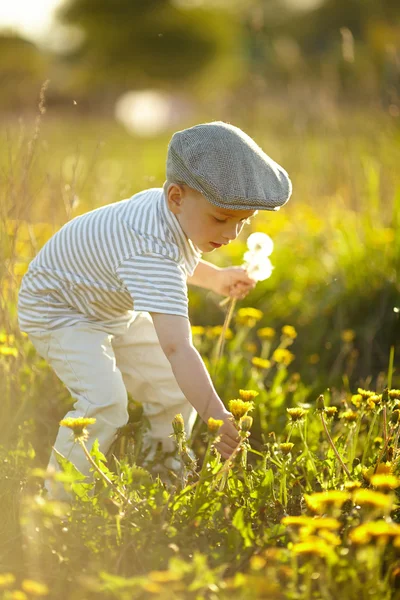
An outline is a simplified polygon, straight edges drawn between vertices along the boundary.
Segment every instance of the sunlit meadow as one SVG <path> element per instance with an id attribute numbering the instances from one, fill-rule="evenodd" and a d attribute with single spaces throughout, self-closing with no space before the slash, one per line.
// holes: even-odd
<path id="1" fill-rule="evenodd" d="M 67 392 L 17 327 L 16 304 L 19 283 L 32 257 L 51 234 L 75 215 L 163 183 L 166 145 L 170 135 L 149 141 L 132 138 L 114 123 L 95 120 L 55 120 L 43 110 L 35 121 L 3 124 L 0 150 L 1 298 L 0 364 L 1 466 L 0 593 L 4 599 L 23 600 L 38 597 L 73 600 L 166 598 L 310 599 L 385 600 L 400 598 L 399 450 L 400 396 L 399 356 L 400 178 L 398 167 L 399 129 L 395 120 L 381 115 L 330 114 L 320 117 L 257 113 L 249 127 L 238 122 L 289 171 L 294 185 L 294 196 L 280 213 L 257 216 L 254 229 L 268 234 L 274 242 L 271 275 L 232 310 L 220 298 L 195 289 L 190 292 L 193 339 L 213 377 L 218 392 L 234 416 L 241 440 L 229 461 L 223 462 L 214 449 L 220 422 L 197 423 L 190 441 L 185 439 L 179 414 L 172 425 L 182 469 L 176 475 L 165 470 L 162 479 L 142 466 L 145 458 L 141 442 L 146 426 L 138 397 L 129 399 L 130 423 L 121 430 L 107 458 L 96 447 L 89 456 L 96 483 L 88 484 L 67 460 L 60 478 L 76 500 L 70 505 L 47 500 L 42 488 L 45 467 L 58 424 L 72 403 Z M 243 264 L 249 227 L 234 245 L 210 257 L 220 265 Z M 85 432 L 91 422 L 64 422 L 85 454 Z"/>

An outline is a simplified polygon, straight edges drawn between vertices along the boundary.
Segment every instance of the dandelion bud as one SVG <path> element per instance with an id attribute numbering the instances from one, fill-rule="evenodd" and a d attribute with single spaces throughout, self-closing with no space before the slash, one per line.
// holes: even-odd
<path id="1" fill-rule="evenodd" d="M 285 456 L 289 454 L 294 446 L 294 444 L 290 442 L 285 442 L 287 443 L 281 443 L 279 446 L 279 448 L 283 455 L 285 455 Z"/>
<path id="2" fill-rule="evenodd" d="M 184 422 L 182 414 L 177 414 L 174 418 L 172 422 L 172 424 L 173 430 L 175 435 L 178 436 L 182 435 L 184 432 Z"/>
<path id="3" fill-rule="evenodd" d="M 387 386 L 383 391 L 382 394 L 382 399 L 381 397 L 382 404 L 387 404 L 389 400 L 389 391 Z"/>
<path id="4" fill-rule="evenodd" d="M 250 431 L 251 428 L 253 423 L 253 418 L 247 414 L 240 419 L 240 430 L 244 432 L 246 432 Z"/>
<path id="5" fill-rule="evenodd" d="M 394 425 L 398 425 L 400 420 L 400 410 L 396 409 L 397 410 L 394 410 L 390 418 L 390 422 Z"/>
<path id="6" fill-rule="evenodd" d="M 321 394 L 320 394 L 316 401 L 316 410 L 321 413 L 325 411 L 324 396 Z"/>

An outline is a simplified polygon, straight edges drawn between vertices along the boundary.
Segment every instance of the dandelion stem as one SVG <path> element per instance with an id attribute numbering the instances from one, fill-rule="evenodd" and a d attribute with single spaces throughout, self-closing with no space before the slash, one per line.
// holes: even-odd
<path id="1" fill-rule="evenodd" d="M 321 416 L 321 421 L 326 435 L 331 446 L 337 458 L 345 472 L 350 479 L 351 475 L 347 467 L 344 463 L 331 437 L 325 421 L 323 413 L 321 411 L 320 418 Z"/>
<path id="2" fill-rule="evenodd" d="M 395 349 L 393 344 L 390 349 L 389 363 L 388 370 L 388 388 L 390 391 L 392 384 L 393 367 L 394 361 L 394 351 Z"/>
<path id="3" fill-rule="evenodd" d="M 372 419 L 370 427 L 368 433 L 366 442 L 364 446 L 364 449 L 361 462 L 364 466 L 365 465 L 365 461 L 368 451 L 370 442 L 373 432 L 377 417 L 377 413 L 375 412 Z"/>
<path id="4" fill-rule="evenodd" d="M 78 438 L 77 440 L 84 452 L 88 461 L 96 471 L 106 483 L 108 485 L 113 489 L 118 496 L 126 502 L 130 503 L 129 499 L 123 494 L 107 476 L 100 468 L 93 459 L 88 450 L 82 438 Z"/>
<path id="5" fill-rule="evenodd" d="M 219 361 L 223 353 L 224 346 L 225 340 L 225 335 L 231 321 L 236 304 L 237 300 L 236 298 L 231 298 L 231 300 L 228 311 L 226 315 L 224 323 L 222 327 L 221 333 L 217 343 L 215 357 L 216 355 L 215 374 L 216 374 L 218 366 Z"/>

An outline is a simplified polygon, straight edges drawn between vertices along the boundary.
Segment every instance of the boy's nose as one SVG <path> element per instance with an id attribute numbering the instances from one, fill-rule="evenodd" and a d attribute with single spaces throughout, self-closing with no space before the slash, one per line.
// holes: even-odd
<path id="1" fill-rule="evenodd" d="M 237 225 L 232 225 L 225 230 L 224 233 L 224 238 L 230 241 L 236 239 L 241 229 L 240 224 L 235 224 Z"/>

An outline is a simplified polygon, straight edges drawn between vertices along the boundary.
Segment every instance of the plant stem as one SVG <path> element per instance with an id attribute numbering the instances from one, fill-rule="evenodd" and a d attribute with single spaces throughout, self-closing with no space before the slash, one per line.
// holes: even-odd
<path id="1" fill-rule="evenodd" d="M 100 468 L 93 459 L 88 450 L 82 438 L 77 438 L 77 440 L 84 452 L 88 461 L 96 471 L 106 483 L 108 485 L 113 489 L 118 496 L 126 502 L 130 504 L 130 501 L 115 485 Z"/>
<path id="2" fill-rule="evenodd" d="M 320 417 L 321 415 L 321 421 L 323 425 L 324 430 L 330 444 L 337 458 L 348 477 L 351 478 L 351 475 L 347 467 L 344 463 L 338 452 L 334 443 L 331 437 L 328 429 L 322 412 L 321 411 Z"/>
<path id="3" fill-rule="evenodd" d="M 230 303 L 221 332 L 220 336 L 217 343 L 215 354 L 215 363 L 214 376 L 216 375 L 219 361 L 223 353 L 224 346 L 225 340 L 225 335 L 231 321 L 236 304 L 237 300 L 236 298 L 231 298 Z"/>
<path id="4" fill-rule="evenodd" d="M 373 432 L 377 417 L 377 412 L 375 412 L 372 419 L 368 433 L 366 442 L 365 444 L 361 462 L 365 467 L 365 461 L 369 447 L 370 442 Z"/>

